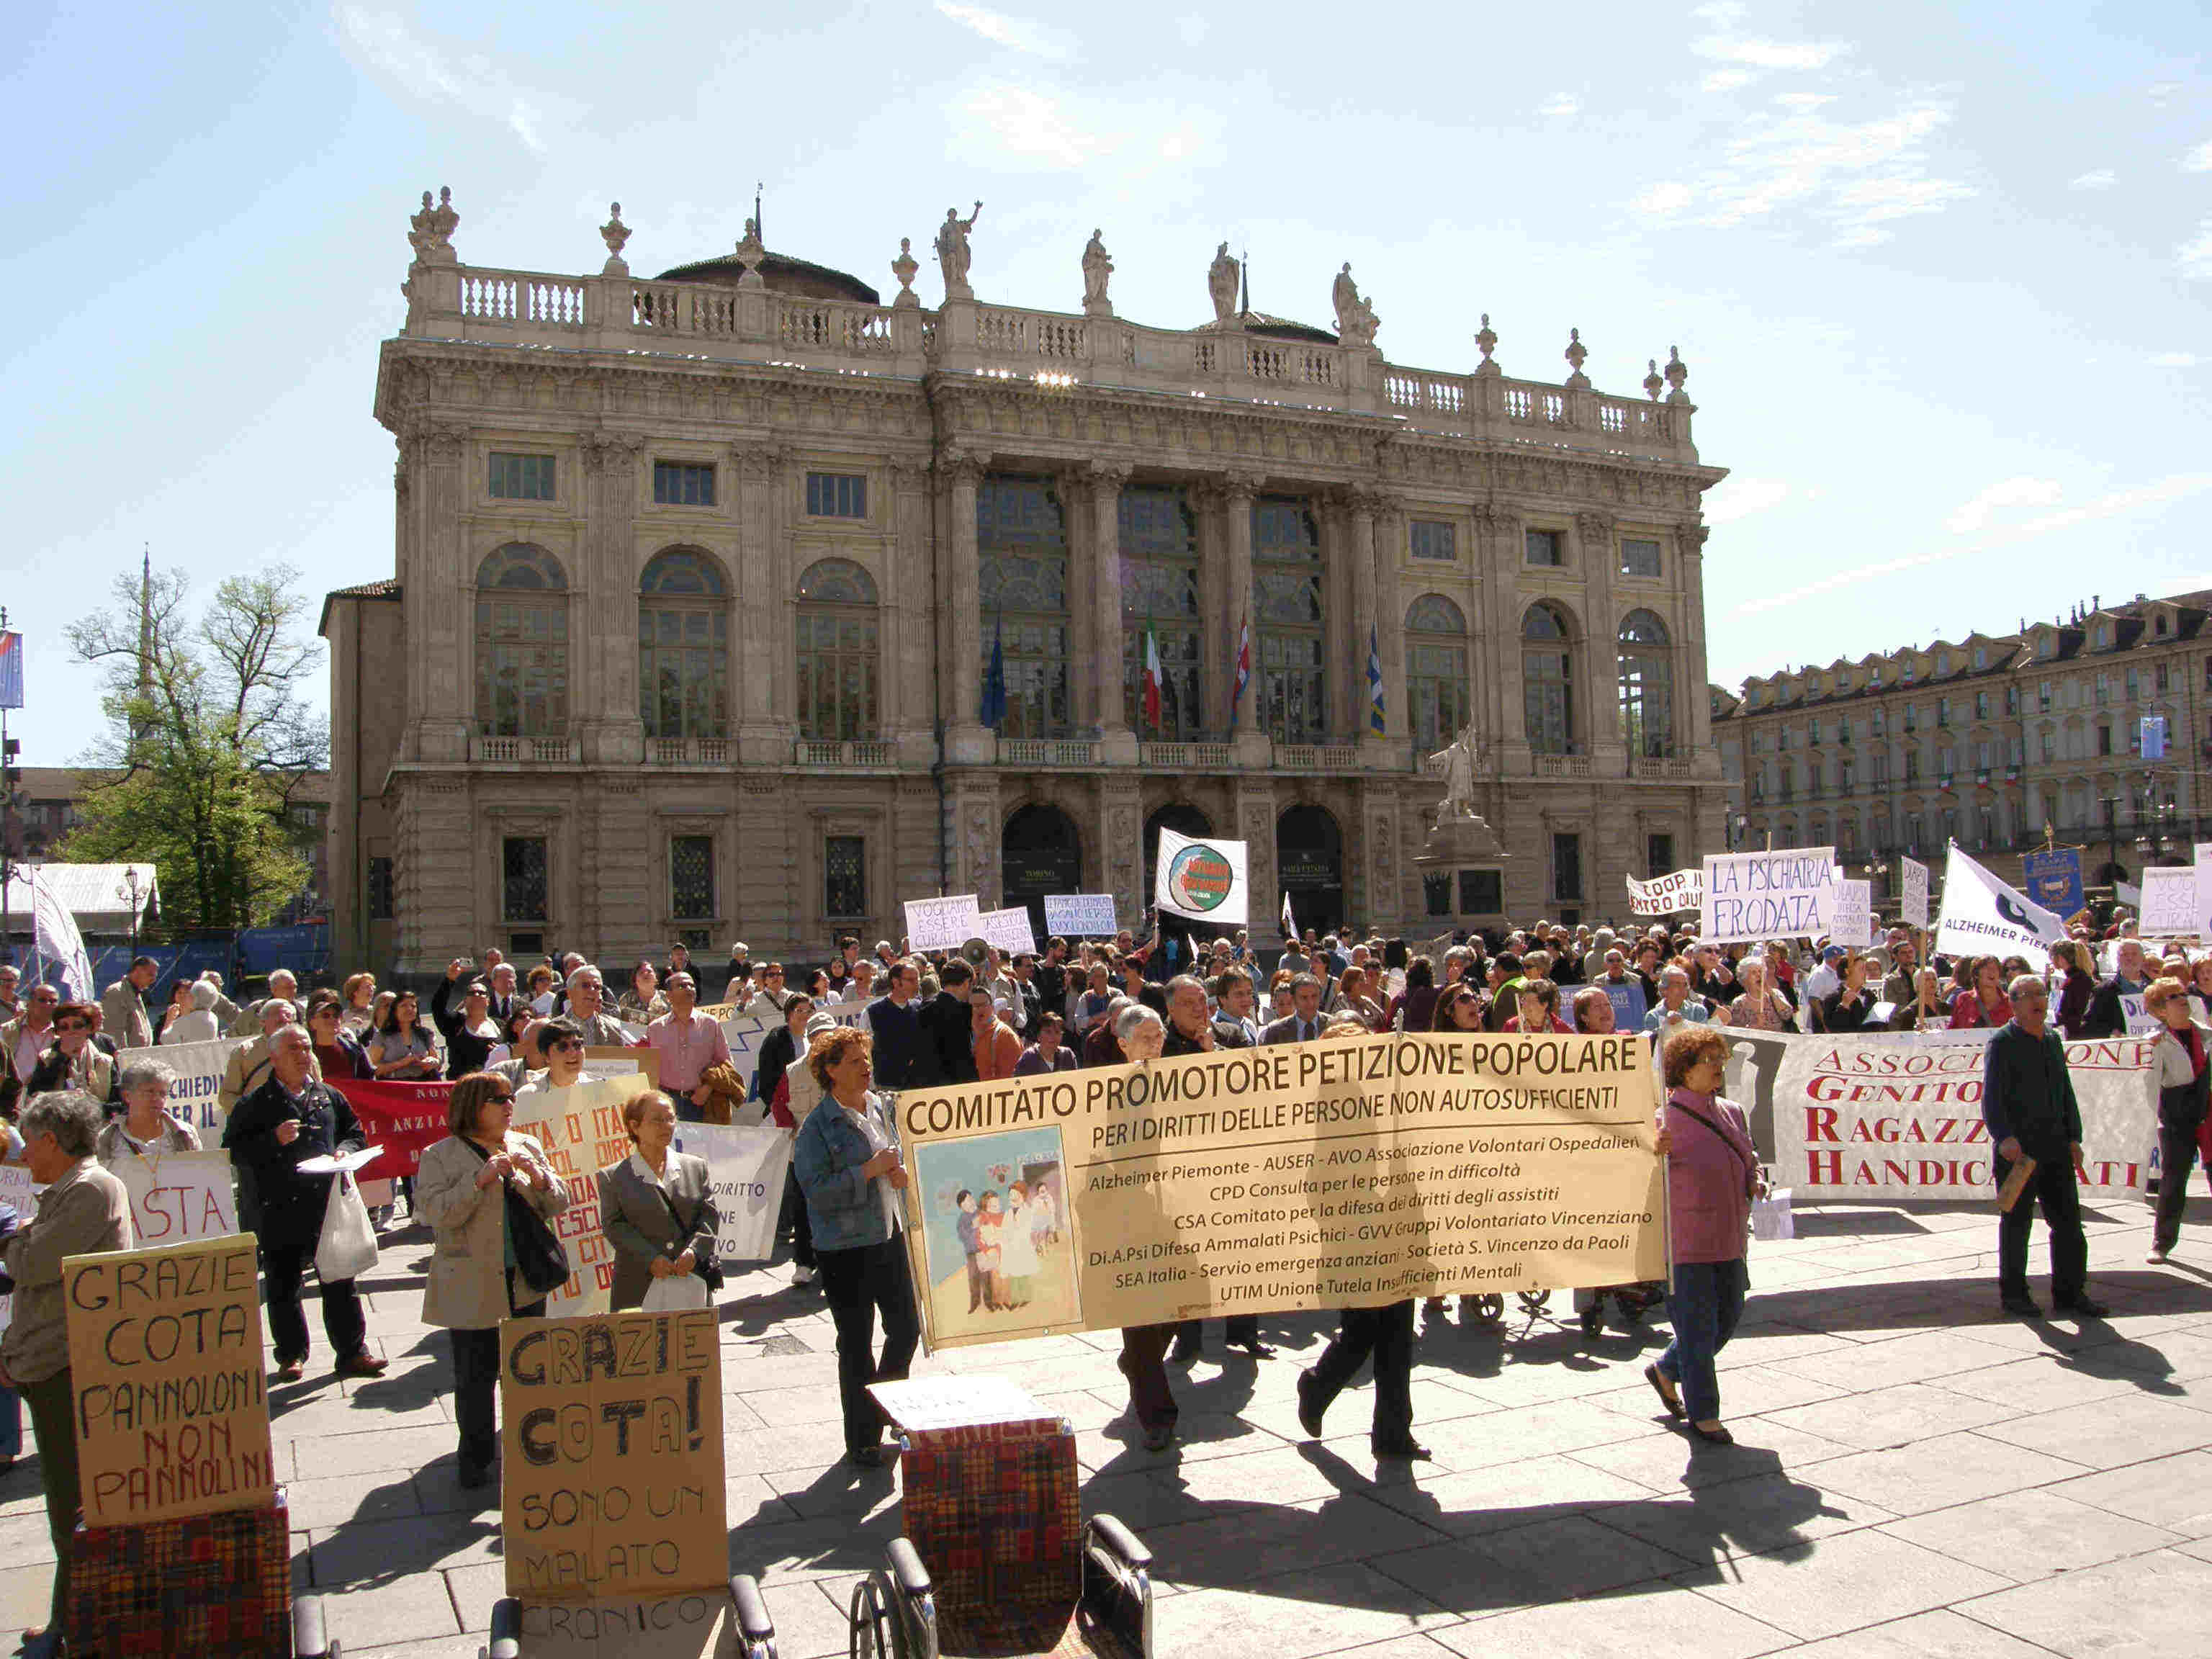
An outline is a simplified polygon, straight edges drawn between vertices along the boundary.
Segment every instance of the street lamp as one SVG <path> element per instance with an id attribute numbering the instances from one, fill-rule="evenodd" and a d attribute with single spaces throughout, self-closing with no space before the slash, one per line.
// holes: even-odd
<path id="1" fill-rule="evenodd" d="M 1747 815 L 1740 812 L 1732 817 L 1728 823 L 1729 836 L 1728 843 L 1730 851 L 1734 850 L 1742 841 L 1747 830 L 1748 819 Z"/>
<path id="2" fill-rule="evenodd" d="M 133 959 L 137 956 L 140 921 L 144 893 L 148 890 L 143 887 L 135 866 L 125 866 L 124 877 L 115 889 L 115 897 L 129 906 L 131 953 Z"/>

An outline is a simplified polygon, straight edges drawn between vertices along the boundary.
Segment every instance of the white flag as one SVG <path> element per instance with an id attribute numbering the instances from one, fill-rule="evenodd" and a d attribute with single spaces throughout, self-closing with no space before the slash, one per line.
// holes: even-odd
<path id="1" fill-rule="evenodd" d="M 27 867 L 23 872 L 32 884 L 33 895 L 35 951 L 41 962 L 41 975 L 47 965 L 58 969 L 63 991 L 70 999 L 86 1002 L 98 994 L 85 947 L 75 919 L 52 885 L 41 880 L 38 869 Z"/>
<path id="2" fill-rule="evenodd" d="M 1249 924 L 1248 851 L 1246 842 L 1185 837 L 1163 826 L 1159 830 L 1155 902 L 1161 912 L 1197 921 L 1232 927 Z"/>
<path id="3" fill-rule="evenodd" d="M 1295 939 L 1297 935 L 1290 895 L 1286 890 L 1283 894 L 1280 917 L 1280 925 L 1283 934 L 1286 940 Z"/>
<path id="4" fill-rule="evenodd" d="M 1946 878 L 1936 931 L 1936 949 L 1949 953 L 2000 954 L 2016 951 L 2034 953 L 2066 936 L 2063 919 L 2033 902 L 1966 854 L 1954 843 L 1948 848 Z"/>

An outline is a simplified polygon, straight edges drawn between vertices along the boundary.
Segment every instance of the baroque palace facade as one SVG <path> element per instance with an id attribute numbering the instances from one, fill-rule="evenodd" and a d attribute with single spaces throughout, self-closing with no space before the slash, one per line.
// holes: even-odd
<path id="1" fill-rule="evenodd" d="M 1112 892 L 1125 926 L 1142 921 L 1160 825 L 1250 842 L 1255 940 L 1274 938 L 1273 894 L 1286 889 L 1300 921 L 1405 930 L 1626 910 L 1622 877 L 1663 871 L 1721 844 L 1724 797 L 1705 690 L 1700 493 L 1724 474 L 1698 461 L 1679 357 L 1631 398 L 1596 392 L 1572 337 L 1561 384 L 1506 379 L 1486 317 L 1472 373 L 1441 374 L 1386 363 L 1348 267 L 1334 279 L 1333 331 L 1249 312 L 1224 246 L 1204 273 L 1212 321 L 1161 330 L 1115 317 L 1099 237 L 1081 256 L 1082 308 L 1062 313 L 979 302 L 969 281 L 971 217 L 949 213 L 935 240 L 945 300 L 925 308 L 902 241 L 890 304 L 854 277 L 764 249 L 750 221 L 736 252 L 642 280 L 629 274 L 618 207 L 598 275 L 559 276 L 461 264 L 451 202 L 426 198 L 412 227 L 405 327 L 381 347 L 374 414 L 396 436 L 396 576 L 330 594 L 321 629 L 331 643 L 333 951 L 416 974 L 494 942 L 517 954 L 573 947 L 618 964 L 683 939 L 717 952 L 738 936 L 762 955 L 823 956 L 836 933 L 897 938 L 902 899 L 974 890 L 986 909 L 1065 890 Z M 1481 872 L 1422 865 L 1447 770 L 1455 778 L 1454 848 L 1480 828 Z M 1164 688 L 1156 721 L 1143 706 L 1143 662 L 1155 641 Z M 1248 628 L 1250 684 L 1232 698 Z"/>
<path id="2" fill-rule="evenodd" d="M 1729 792 L 1730 838 L 1747 846 L 1835 846 L 1839 862 L 1872 872 L 1879 896 L 1899 893 L 1899 853 L 1929 862 L 1937 884 L 1950 840 L 2016 884 L 2026 852 L 2044 846 L 2046 829 L 2058 844 L 2082 847 L 2082 877 L 2090 886 L 2136 882 L 2145 862 L 2191 862 L 2192 841 L 2212 838 L 2212 811 L 2202 783 L 2212 758 L 2212 590 L 2104 605 L 2100 596 L 2006 635 L 1969 635 L 1746 680 L 1741 696 L 1714 693 L 1715 731 Z M 2146 716 L 2165 718 L 2166 754 L 2147 759 L 2140 738 Z"/>

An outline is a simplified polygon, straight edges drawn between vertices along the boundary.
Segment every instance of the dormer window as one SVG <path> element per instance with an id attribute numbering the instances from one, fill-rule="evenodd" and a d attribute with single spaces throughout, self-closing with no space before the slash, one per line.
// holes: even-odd
<path id="1" fill-rule="evenodd" d="M 1984 647 L 1976 646 L 1973 654 L 1973 664 L 1976 670 L 1979 671 L 1987 668 L 1987 652 Z"/>
<path id="2" fill-rule="evenodd" d="M 2096 626 L 2093 637 L 2093 648 L 2101 650 L 2107 648 L 2109 642 L 2109 629 L 2105 623 L 2100 623 Z"/>
<path id="3" fill-rule="evenodd" d="M 2056 638 L 2051 633 L 2045 631 L 2039 634 L 2037 647 L 2037 654 L 2039 659 L 2048 659 L 2055 653 Z"/>
<path id="4" fill-rule="evenodd" d="M 1946 675 L 1951 672 L 1951 659 L 1948 650 L 1938 652 L 1936 660 L 1936 671 L 1938 675 Z"/>
<path id="5" fill-rule="evenodd" d="M 2159 612 L 2154 618 L 2154 635 L 2162 637 L 2167 633 L 2168 617 L 2163 612 Z"/>

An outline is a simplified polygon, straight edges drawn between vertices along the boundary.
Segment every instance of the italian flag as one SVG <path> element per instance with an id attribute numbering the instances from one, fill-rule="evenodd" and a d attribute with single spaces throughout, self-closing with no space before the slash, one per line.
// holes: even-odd
<path id="1" fill-rule="evenodd" d="M 1142 688 L 1142 716 L 1146 724 L 1156 730 L 1160 726 L 1162 706 L 1162 670 L 1155 629 L 1149 620 L 1146 629 Z"/>

